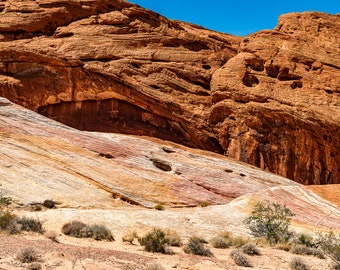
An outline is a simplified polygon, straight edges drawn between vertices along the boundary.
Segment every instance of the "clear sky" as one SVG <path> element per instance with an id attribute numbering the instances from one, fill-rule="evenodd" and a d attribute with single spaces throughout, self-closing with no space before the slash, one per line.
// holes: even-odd
<path id="1" fill-rule="evenodd" d="M 261 30 L 268 29 L 272 29 L 276 26 L 279 15 L 291 12 L 314 11 L 319 11 L 334 14 L 340 13 L 340 0 L 247 0 L 169 0 L 128 0 L 128 1 L 139 5 L 145 8 L 150 9 L 170 19 L 180 20 L 197 24 L 210 29 L 235 35 L 243 36 Z"/>

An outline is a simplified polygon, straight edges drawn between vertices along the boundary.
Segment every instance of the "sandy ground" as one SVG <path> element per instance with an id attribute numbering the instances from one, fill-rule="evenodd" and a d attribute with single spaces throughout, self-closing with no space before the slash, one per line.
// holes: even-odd
<path id="1" fill-rule="evenodd" d="M 50 240 L 47 236 L 33 233 L 24 233 L 17 235 L 0 234 L 0 269 L 33 269 L 34 264 L 22 263 L 17 259 L 17 255 L 24 247 L 33 247 L 38 253 L 38 264 L 44 269 L 107 270 L 112 269 L 129 270 L 166 269 L 212 270 L 229 269 L 234 270 L 247 268 L 236 265 L 229 254 L 234 248 L 218 249 L 208 246 L 214 255 L 213 257 L 203 257 L 184 253 L 183 247 L 172 247 L 174 255 L 168 255 L 146 252 L 136 240 L 133 244 L 122 242 L 122 236 L 133 227 L 128 226 L 127 216 L 121 215 L 121 225 L 112 230 L 115 238 L 114 242 L 104 241 L 98 241 L 91 239 L 82 239 L 66 236 L 61 233 L 61 228 L 64 223 L 77 217 L 80 219 L 85 218 L 91 223 L 88 215 L 92 215 L 94 220 L 100 218 L 100 213 L 95 214 L 89 210 L 63 209 L 55 209 L 39 212 L 28 212 L 21 210 L 17 214 L 36 217 L 42 220 L 46 231 L 53 231 L 57 233 L 57 242 Z M 158 223 L 163 228 L 175 229 L 180 235 L 184 244 L 188 239 L 190 227 L 194 234 L 199 234 L 207 229 L 208 233 L 203 236 L 208 240 L 215 236 L 217 232 L 199 226 L 203 225 L 197 220 L 204 217 L 203 212 L 211 212 L 213 217 L 214 208 L 219 206 L 208 209 L 185 209 L 173 211 L 181 213 L 187 211 L 192 213 L 192 220 L 183 226 L 171 224 L 174 218 L 174 212 L 168 211 L 144 210 L 138 207 L 132 207 L 124 209 L 117 209 L 117 212 L 110 212 L 111 216 L 115 214 L 119 221 L 119 211 L 135 214 L 145 220 L 143 225 L 135 223 L 135 228 L 139 235 L 143 235 L 146 231 L 151 230 L 153 222 L 161 217 L 162 222 Z M 311 256 L 299 256 L 280 250 L 260 246 L 261 256 L 247 256 L 251 262 L 253 269 L 263 270 L 290 269 L 289 264 L 294 257 L 301 257 L 310 270 L 331 269 L 331 259 L 321 259 Z M 194 220 L 195 210 L 199 213 Z M 184 217 L 178 214 L 179 221 Z M 222 231 L 217 225 L 217 230 Z M 148 268 L 154 265 L 154 268 Z"/>

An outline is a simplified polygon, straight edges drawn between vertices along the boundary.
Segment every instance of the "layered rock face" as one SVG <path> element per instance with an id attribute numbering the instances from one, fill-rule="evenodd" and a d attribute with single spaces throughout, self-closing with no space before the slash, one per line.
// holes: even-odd
<path id="1" fill-rule="evenodd" d="M 272 31 L 263 31 L 243 38 L 215 32 L 190 24 L 169 20 L 155 13 L 124 1 L 78 1 L 45 0 L 41 1 L 5 1 L 0 7 L 0 95 L 28 108 L 76 128 L 84 130 L 114 132 L 151 136 L 173 141 L 189 146 L 218 152 L 306 184 L 339 183 L 340 175 L 340 47 L 340 16 L 316 13 L 288 14 L 280 17 L 278 26 Z"/>

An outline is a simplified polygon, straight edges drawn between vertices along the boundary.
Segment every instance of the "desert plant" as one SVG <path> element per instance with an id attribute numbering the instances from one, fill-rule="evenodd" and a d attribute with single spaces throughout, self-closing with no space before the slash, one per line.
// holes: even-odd
<path id="1" fill-rule="evenodd" d="M 220 236 L 216 236 L 214 237 L 210 240 L 211 245 L 215 248 L 224 249 L 225 249 L 231 246 L 230 245 L 226 240 L 224 240 L 226 239 Z"/>
<path id="2" fill-rule="evenodd" d="M 133 241 L 136 239 L 138 239 L 138 235 L 136 231 L 131 231 L 127 232 L 127 233 L 123 235 L 122 240 L 124 242 L 130 242 L 128 243 L 133 244 Z"/>
<path id="3" fill-rule="evenodd" d="M 285 243 L 279 243 L 275 245 L 275 248 L 280 250 L 289 251 L 291 250 L 292 246 L 292 244 L 287 242 L 283 242 Z"/>
<path id="4" fill-rule="evenodd" d="M 81 233 L 82 233 L 82 237 L 86 237 L 95 239 L 96 240 L 103 240 L 114 241 L 114 238 L 110 230 L 104 225 L 101 225 L 95 224 L 93 225 L 88 225 L 84 227 Z"/>
<path id="5" fill-rule="evenodd" d="M 16 222 L 21 225 L 21 230 L 27 231 L 31 231 L 35 232 L 42 233 L 44 232 L 42 224 L 42 222 L 38 219 L 26 217 L 16 218 Z"/>
<path id="6" fill-rule="evenodd" d="M 313 248 L 303 245 L 293 245 L 290 250 L 291 253 L 301 255 L 310 255 L 323 259 L 325 258 L 324 253 L 321 249 Z"/>
<path id="7" fill-rule="evenodd" d="M 314 244 L 314 240 L 312 236 L 308 234 L 304 233 L 300 233 L 295 236 L 295 242 L 300 245 L 303 245 L 307 247 L 312 247 L 316 244 Z"/>
<path id="8" fill-rule="evenodd" d="M 209 206 L 209 203 L 206 201 L 200 201 L 199 203 L 200 207 L 205 207 Z"/>
<path id="9" fill-rule="evenodd" d="M 3 205 L 7 206 L 8 205 L 12 203 L 13 202 L 12 198 L 8 197 L 6 197 L 0 190 L 0 206 Z"/>
<path id="10" fill-rule="evenodd" d="M 249 260 L 240 250 L 236 249 L 232 251 L 231 254 L 230 254 L 235 263 L 240 266 L 247 267 L 252 267 L 252 266 Z"/>
<path id="11" fill-rule="evenodd" d="M 96 224 L 92 225 L 86 225 L 85 223 L 78 221 L 70 221 L 72 222 L 65 223 L 62 228 L 62 232 L 66 235 L 67 235 L 79 238 L 92 238 L 96 240 L 105 240 L 112 241 L 115 239 L 114 238 L 110 230 L 104 225 L 100 225 Z"/>
<path id="12" fill-rule="evenodd" d="M 58 233 L 55 231 L 48 231 L 45 233 L 45 237 L 53 241 L 53 242 L 57 242 L 58 244 L 57 236 L 58 238 Z"/>
<path id="13" fill-rule="evenodd" d="M 65 223 L 62 228 L 62 232 L 63 234 L 79 238 L 83 237 L 83 230 L 85 229 L 86 225 L 85 223 L 78 221 L 70 221 L 72 222 Z"/>
<path id="14" fill-rule="evenodd" d="M 197 255 L 201 256 L 205 256 L 212 257 L 213 255 L 211 251 L 207 248 L 204 245 L 201 238 L 197 237 L 191 237 L 187 245 L 185 245 L 183 249 L 185 253 Z"/>
<path id="15" fill-rule="evenodd" d="M 147 233 L 144 237 L 138 238 L 139 243 L 143 246 L 144 246 L 146 251 L 151 252 L 166 253 L 165 247 L 168 245 L 168 240 L 164 231 L 160 229 L 154 228 L 152 232 Z"/>
<path id="16" fill-rule="evenodd" d="M 41 204 L 45 207 L 51 209 L 55 207 L 56 203 L 52 200 L 46 200 Z"/>
<path id="17" fill-rule="evenodd" d="M 333 231 L 327 232 L 329 233 L 319 235 L 315 242 L 316 243 L 315 245 L 323 250 L 326 256 L 327 255 L 335 264 L 334 268 L 335 267 L 339 267 L 340 269 L 340 234 L 336 235 Z"/>
<path id="18" fill-rule="evenodd" d="M 261 255 L 260 251 L 259 250 L 256 245 L 255 245 L 251 243 L 246 243 L 248 244 L 243 245 L 241 248 L 244 253 L 248 255 L 254 256 L 255 255 Z"/>
<path id="19" fill-rule="evenodd" d="M 179 234 L 176 231 L 167 229 L 166 231 L 165 229 L 165 236 L 167 240 L 169 246 L 176 246 L 178 247 L 182 245 L 181 239 Z"/>
<path id="20" fill-rule="evenodd" d="M 32 247 L 25 247 L 21 249 L 17 255 L 17 258 L 20 262 L 25 263 L 30 263 L 36 261 L 38 257 L 38 254 L 36 250 Z"/>
<path id="21" fill-rule="evenodd" d="M 154 206 L 155 211 L 156 210 L 163 211 L 164 210 L 164 206 L 162 204 L 158 204 Z"/>
<path id="22" fill-rule="evenodd" d="M 287 241 L 291 237 L 291 233 L 289 232 L 289 228 L 291 217 L 295 215 L 292 211 L 285 206 L 277 203 L 269 203 L 257 202 L 250 216 L 244 220 L 244 223 L 254 237 L 265 237 L 268 243 L 271 245 Z"/>
<path id="23" fill-rule="evenodd" d="M 28 268 L 30 270 L 41 270 L 42 268 L 41 264 L 37 263 L 33 263 L 29 265 Z"/>
<path id="24" fill-rule="evenodd" d="M 307 270 L 308 268 L 304 261 L 300 258 L 299 257 L 295 257 L 291 260 L 290 264 L 290 268 L 296 270 Z"/>
<path id="25" fill-rule="evenodd" d="M 6 209 L 0 209 L 0 230 L 7 230 L 10 225 L 11 224 L 15 221 L 16 217 L 10 210 Z"/>

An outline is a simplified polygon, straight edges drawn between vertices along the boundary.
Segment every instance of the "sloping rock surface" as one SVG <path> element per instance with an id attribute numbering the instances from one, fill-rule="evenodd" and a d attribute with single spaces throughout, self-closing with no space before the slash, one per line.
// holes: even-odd
<path id="1" fill-rule="evenodd" d="M 73 219 L 94 220 L 113 226 L 117 229 L 138 227 L 149 228 L 154 226 L 165 227 L 170 224 L 175 228 L 180 226 L 183 234 L 190 235 L 193 227 L 200 233 L 205 234 L 222 231 L 226 226 L 236 232 L 246 232 L 241 222 L 247 215 L 255 200 L 266 200 L 284 203 L 297 214 L 295 221 L 300 227 L 313 226 L 320 228 L 328 228 L 339 229 L 340 208 L 306 189 L 300 184 L 282 177 L 232 160 L 224 156 L 205 151 L 192 149 L 171 143 L 163 143 L 151 138 L 141 138 L 125 135 L 78 131 L 0 98 L 0 174 L 1 192 L 11 197 L 24 206 L 52 199 L 58 203 L 58 209 L 39 213 L 35 212 L 27 213 L 32 216 L 39 216 L 50 227 Z M 137 205 L 151 208 L 157 204 L 163 204 L 167 210 L 162 212 L 151 209 L 142 209 Z M 180 207 L 198 206 L 203 202 L 211 207 L 176 209 Z M 334 189 L 339 189 L 340 185 L 334 185 Z"/>
<path id="2" fill-rule="evenodd" d="M 78 129 L 93 131 L 116 132 L 139 135 L 145 135 L 173 141 L 184 145 L 218 152 L 305 184 L 322 184 L 339 183 L 340 175 L 340 47 L 340 16 L 320 13 L 295 13 L 281 16 L 277 27 L 272 31 L 262 31 L 244 38 L 219 33 L 186 23 L 168 20 L 160 15 L 124 1 L 92 0 L 83 1 L 41 0 L 37 1 L 5 1 L 0 4 L 0 95 L 26 107 Z"/>

